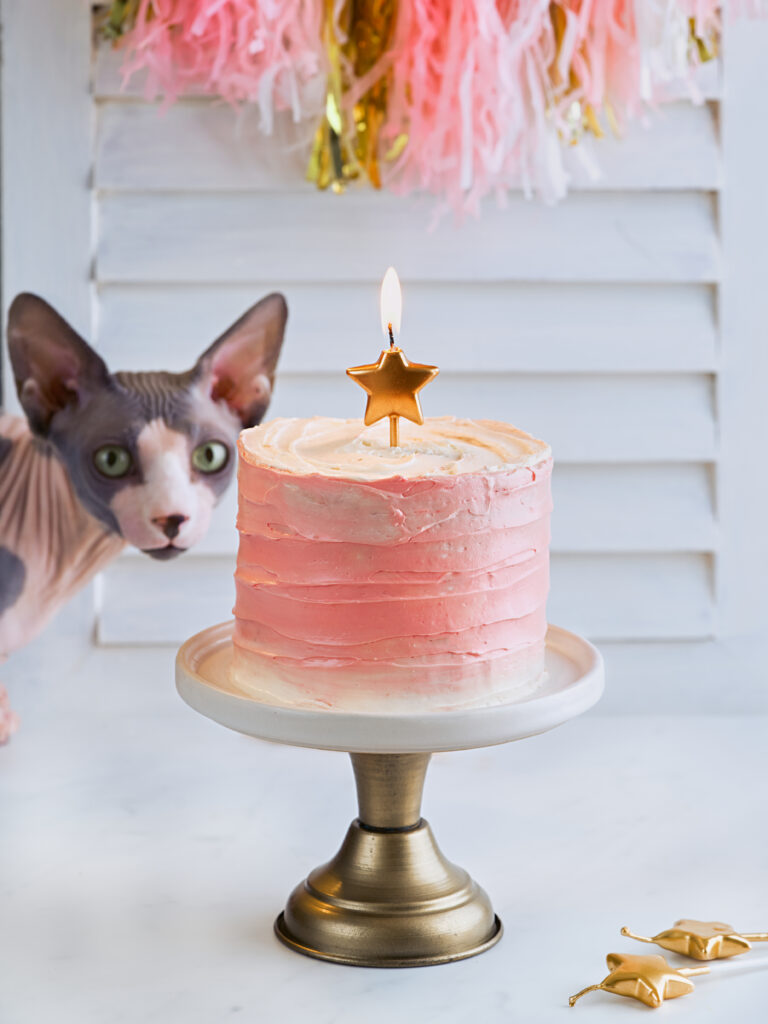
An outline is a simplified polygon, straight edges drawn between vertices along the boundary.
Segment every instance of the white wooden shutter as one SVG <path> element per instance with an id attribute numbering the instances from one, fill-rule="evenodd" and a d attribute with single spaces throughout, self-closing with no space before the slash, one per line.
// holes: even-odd
<path id="1" fill-rule="evenodd" d="M 742 708 L 765 706 L 765 692 L 729 686 L 734 676 L 764 656 L 766 596 L 750 583 L 757 568 L 768 569 L 761 516 L 766 487 L 753 470 L 754 446 L 767 432 L 760 417 L 768 368 L 756 331 L 768 321 L 758 263 L 768 224 L 761 193 L 765 144 L 756 128 L 768 75 L 762 60 L 768 32 L 763 22 L 729 26 L 724 98 L 710 66 L 705 104 L 671 103 L 621 141 L 610 139 L 594 147 L 606 173 L 597 183 L 583 173 L 573 153 L 573 194 L 555 209 L 512 195 L 507 208 L 457 226 L 448 220 L 429 232 L 432 203 L 352 190 L 342 197 L 317 193 L 303 183 L 301 154 L 283 155 L 257 132 L 256 116 L 201 97 L 184 99 L 162 114 L 142 97 L 140 82 L 121 92 L 117 57 L 102 47 L 92 62 L 92 96 L 83 96 L 85 12 L 71 13 L 65 31 L 77 37 L 75 79 L 63 102 L 62 122 L 75 125 L 58 194 L 72 196 L 76 238 L 90 202 L 92 239 L 76 248 L 76 290 L 51 288 L 55 266 L 67 264 L 66 229 L 49 194 L 35 224 L 34 245 L 49 245 L 42 271 L 18 214 L 5 232 L 5 304 L 19 288 L 41 288 L 85 331 L 114 368 L 184 368 L 251 303 L 274 287 L 285 291 L 292 312 L 271 415 L 359 415 L 361 402 L 342 370 L 378 352 L 377 288 L 386 265 L 396 265 L 406 288 L 403 341 L 411 357 L 439 363 L 442 375 L 423 400 L 428 413 L 505 418 L 551 442 L 557 460 L 550 620 L 585 633 L 603 646 L 610 670 L 606 708 Z M 178 643 L 195 630 L 229 617 L 233 597 L 234 499 L 229 493 L 205 542 L 180 561 L 161 565 L 129 552 L 103 575 L 96 618 L 100 644 Z M 6 210 L 17 201 L 33 206 L 19 157 L 8 149 L 59 108 L 63 86 L 49 81 L 51 92 L 20 116 L 21 98 L 5 97 Z M 28 32 L 27 16 L 17 11 L 4 31 Z M 33 176 L 35 191 L 59 178 L 50 168 Z M 35 23 L 35 46 L 49 29 L 43 18 Z M 55 0 L 34 0 L 30 7 L 56 9 Z M 19 267 L 8 267 L 15 247 L 21 249 Z"/>

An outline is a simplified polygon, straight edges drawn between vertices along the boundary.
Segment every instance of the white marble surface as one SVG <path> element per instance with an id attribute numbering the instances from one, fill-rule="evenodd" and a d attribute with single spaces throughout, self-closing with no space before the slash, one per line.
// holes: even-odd
<path id="1" fill-rule="evenodd" d="M 59 679 L 51 667 L 43 675 L 30 659 L 6 665 L 2 675 L 23 718 L 22 732 L 0 754 L 0 1021 L 4 1024 L 145 1024 L 216 1024 L 238 1020 L 330 1024 L 410 1022 L 619 1021 L 650 1010 L 599 992 L 569 1011 L 567 995 L 603 976 L 606 952 L 643 950 L 618 935 L 622 923 L 644 933 L 666 927 L 678 916 L 723 919 L 745 930 L 768 929 L 768 839 L 764 770 L 768 718 L 607 717 L 595 712 L 544 736 L 487 750 L 436 755 L 427 779 L 424 808 L 447 855 L 468 867 L 490 893 L 507 930 L 499 946 L 479 958 L 441 967 L 393 972 L 346 968 L 315 962 L 284 949 L 271 934 L 272 920 L 292 886 L 313 866 L 334 852 L 354 811 L 352 771 L 342 754 L 274 746 L 230 732 L 193 713 L 175 694 L 170 650 L 91 651 Z M 676 1020 L 758 1022 L 768 1001 L 768 970 L 698 980 L 695 993 L 659 1011 Z"/>

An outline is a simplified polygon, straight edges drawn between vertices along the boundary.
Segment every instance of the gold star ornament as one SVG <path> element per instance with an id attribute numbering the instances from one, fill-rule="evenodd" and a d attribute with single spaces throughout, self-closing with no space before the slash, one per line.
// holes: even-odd
<path id="1" fill-rule="evenodd" d="M 390 444 L 396 447 L 398 443 L 398 417 L 403 417 L 417 424 L 423 424 L 424 419 L 418 395 L 421 389 L 439 373 L 438 366 L 409 362 L 402 350 L 395 343 L 394 331 L 399 330 L 402 301 L 399 281 L 393 268 L 389 268 L 382 283 L 381 298 L 381 310 L 382 326 L 390 341 L 390 348 L 382 351 L 376 363 L 347 368 L 347 374 L 364 389 L 368 396 L 364 419 L 365 425 L 370 425 L 386 417 L 390 418 Z"/>
<path id="2" fill-rule="evenodd" d="M 627 927 L 621 928 L 621 934 L 639 941 L 655 944 L 663 948 L 697 960 L 707 961 L 735 956 L 751 950 L 751 942 L 768 941 L 768 933 L 737 933 L 730 925 L 714 921 L 704 922 L 686 919 L 676 921 L 674 926 L 652 937 L 646 937 L 634 934 Z"/>
<path id="3" fill-rule="evenodd" d="M 377 363 L 347 369 L 347 374 L 366 391 L 368 397 L 363 423 L 370 425 L 387 416 L 395 418 L 400 416 L 421 425 L 424 419 L 418 395 L 419 391 L 440 372 L 436 366 L 409 362 L 399 347 L 393 346 L 382 352 Z"/>
<path id="4" fill-rule="evenodd" d="M 599 990 L 635 999 L 652 1008 L 658 1008 L 665 999 L 677 998 L 693 991 L 694 987 L 688 976 L 709 973 L 708 967 L 673 969 L 661 955 L 636 956 L 610 953 L 606 959 L 610 973 L 601 983 L 589 986 L 569 998 L 569 1005 L 574 1006 L 577 1000 L 587 993 Z"/>

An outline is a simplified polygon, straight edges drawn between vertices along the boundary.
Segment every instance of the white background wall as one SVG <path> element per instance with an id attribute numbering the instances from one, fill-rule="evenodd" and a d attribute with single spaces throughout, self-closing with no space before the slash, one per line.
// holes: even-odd
<path id="1" fill-rule="evenodd" d="M 574 160 L 574 192 L 552 209 L 514 195 L 503 212 L 489 206 L 483 218 L 427 231 L 432 203 L 354 190 L 340 198 L 303 184 L 301 156 L 282 157 L 258 134 L 256 119 L 204 98 L 185 99 L 162 115 L 135 87 L 123 93 L 114 54 L 92 51 L 90 5 L 81 1 L 27 0 L 3 5 L 3 299 L 5 308 L 18 290 L 39 290 L 99 348 L 113 368 L 184 368 L 245 308 L 273 287 L 286 292 L 292 314 L 271 415 L 359 415 L 362 401 L 342 371 L 378 352 L 377 282 L 390 262 L 398 268 L 406 292 L 402 342 L 411 358 L 440 364 L 442 376 L 423 398 L 427 413 L 505 418 L 551 442 L 557 461 L 550 620 L 595 638 L 605 651 L 610 675 L 605 709 L 738 710 L 768 708 L 760 671 L 766 654 L 766 490 L 761 464 L 768 433 L 763 407 L 768 375 L 765 331 L 768 315 L 764 252 L 768 221 L 764 190 L 768 26 L 763 22 L 728 26 L 722 78 L 710 67 L 703 105 L 673 102 L 622 139 L 596 145 L 605 177 L 591 183 Z M 197 629 L 228 617 L 233 595 L 234 497 L 229 494 L 204 545 L 178 562 L 162 565 L 128 552 L 47 633 L 47 651 L 69 651 L 74 640 L 102 645 L 176 644 Z M 32 649 L 21 656 L 28 667 L 38 655 Z"/>

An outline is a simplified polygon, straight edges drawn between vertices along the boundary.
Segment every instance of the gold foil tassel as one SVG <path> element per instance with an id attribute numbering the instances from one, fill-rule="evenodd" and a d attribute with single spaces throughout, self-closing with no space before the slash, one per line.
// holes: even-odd
<path id="1" fill-rule="evenodd" d="M 347 124 L 348 94 L 354 83 L 372 74 L 389 46 L 394 25 L 395 0 L 348 0 L 336 24 L 333 0 L 326 0 L 324 18 L 324 40 L 327 51 L 329 68 L 325 116 L 317 130 L 306 176 L 321 189 L 331 186 L 335 192 L 342 192 L 346 183 L 364 174 L 375 188 L 381 188 L 379 160 L 380 133 L 386 115 L 387 73 L 385 69 L 352 105 L 351 123 Z M 394 147 L 399 155 L 406 141 L 398 139 Z"/>
<path id="2" fill-rule="evenodd" d="M 689 39 L 692 46 L 700 63 L 706 63 L 717 58 L 719 54 L 720 42 L 718 33 L 715 28 L 710 28 L 704 35 L 700 35 L 697 26 L 697 20 L 694 16 L 689 19 Z"/>
<path id="3" fill-rule="evenodd" d="M 358 80 L 370 74 L 386 52 L 391 41 L 395 17 L 395 0 L 359 0 L 353 3 L 353 13 L 350 39 L 354 74 Z M 388 84 L 387 76 L 384 72 L 354 105 L 353 112 L 356 132 L 355 139 L 356 157 L 374 188 L 381 188 L 379 157 L 380 134 L 386 114 Z"/>
<path id="4" fill-rule="evenodd" d="M 597 138 L 603 138 L 605 134 L 594 106 L 577 98 L 581 91 L 581 82 L 571 63 L 568 68 L 568 76 L 566 81 L 560 68 L 562 50 L 566 32 L 567 23 L 566 14 L 559 2 L 551 2 L 549 9 L 555 40 L 555 53 L 549 71 L 550 83 L 566 108 L 565 122 L 566 128 L 561 134 L 569 145 L 577 145 L 585 131 L 589 131 Z M 613 123 L 609 113 L 609 122 Z M 582 56 L 586 57 L 582 49 Z"/>
<path id="5" fill-rule="evenodd" d="M 114 0 L 106 12 L 102 14 L 101 31 L 106 38 L 114 41 L 118 39 L 133 26 L 138 9 L 140 0 Z"/>
<path id="6" fill-rule="evenodd" d="M 327 52 L 329 69 L 327 79 L 325 112 L 316 132 L 306 175 L 307 179 L 314 182 L 320 189 L 332 188 L 337 193 L 343 192 L 345 183 L 357 176 L 356 169 L 350 165 L 344 138 L 344 127 L 342 113 L 343 75 L 342 62 L 343 58 L 342 49 L 337 33 L 338 28 L 334 20 L 334 0 L 325 0 L 324 11 L 324 42 Z"/>

